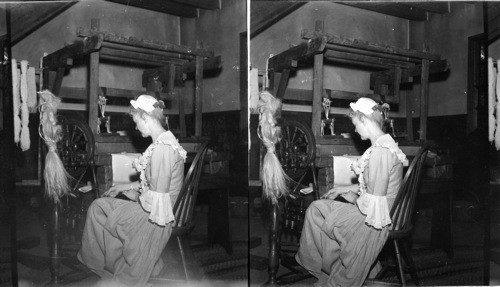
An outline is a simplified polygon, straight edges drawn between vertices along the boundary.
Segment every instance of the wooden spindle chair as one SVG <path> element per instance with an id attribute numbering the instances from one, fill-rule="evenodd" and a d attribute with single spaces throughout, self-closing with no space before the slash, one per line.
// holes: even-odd
<path id="1" fill-rule="evenodd" d="M 396 263 L 398 271 L 398 276 L 403 286 L 406 286 L 406 281 L 404 277 L 404 271 L 408 270 L 415 285 L 420 284 L 414 262 L 412 258 L 408 242 L 410 236 L 413 229 L 413 216 L 415 212 L 415 204 L 422 178 L 422 172 L 427 155 L 429 151 L 429 147 L 425 144 L 418 152 L 412 161 L 405 175 L 401 186 L 390 212 L 392 223 L 390 227 L 389 236 L 387 243 L 392 242 L 395 250 Z M 376 276 L 376 280 L 380 280 L 387 271 L 389 267 L 387 264 Z M 402 256 L 406 264 L 406 269 L 403 265 Z"/>
<path id="2" fill-rule="evenodd" d="M 186 175 L 180 192 L 173 208 L 173 212 L 175 216 L 175 221 L 172 227 L 172 234 L 162 255 L 165 266 L 158 276 L 152 277 L 148 283 L 154 283 L 165 284 L 170 281 L 192 281 L 201 280 L 203 276 L 201 269 L 195 258 L 194 254 L 191 248 L 188 236 L 194 228 L 193 220 L 193 213 L 198 191 L 198 186 L 202 170 L 203 162 L 207 152 L 208 140 L 200 146 Z"/>

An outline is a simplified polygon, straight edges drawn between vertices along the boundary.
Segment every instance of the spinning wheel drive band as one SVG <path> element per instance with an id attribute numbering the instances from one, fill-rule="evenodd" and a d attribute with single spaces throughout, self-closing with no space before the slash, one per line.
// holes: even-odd
<path id="1" fill-rule="evenodd" d="M 68 173 L 74 177 L 77 177 L 84 172 L 92 159 L 94 155 L 95 145 L 94 137 L 90 128 L 87 124 L 78 120 L 61 117 L 57 119 L 62 128 L 62 137 L 57 146 L 58 153 Z"/>
<path id="2" fill-rule="evenodd" d="M 298 180 L 307 170 L 310 166 L 311 162 L 315 159 L 316 146 L 314 136 L 311 129 L 303 123 L 296 121 L 285 121 L 281 127 L 281 140 L 276 145 L 276 153 L 284 171 L 288 176 L 294 180 Z"/>

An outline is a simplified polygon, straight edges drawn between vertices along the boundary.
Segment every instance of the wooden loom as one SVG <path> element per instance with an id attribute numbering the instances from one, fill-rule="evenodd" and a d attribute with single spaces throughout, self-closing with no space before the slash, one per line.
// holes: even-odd
<path id="1" fill-rule="evenodd" d="M 88 122 L 95 139 L 96 159 L 96 165 L 100 165 L 99 158 L 104 154 L 111 152 L 135 152 L 129 138 L 116 135 L 103 135 L 97 133 L 98 119 L 98 96 L 133 98 L 141 94 L 152 93 L 159 98 L 164 98 L 166 94 L 175 95 L 175 87 L 182 86 L 189 77 L 194 78 L 195 87 L 194 91 L 195 137 L 201 137 L 202 117 L 203 72 L 211 70 L 221 70 L 221 56 L 214 56 L 214 52 L 203 48 L 201 44 L 197 44 L 196 48 L 174 44 L 146 40 L 100 31 L 99 19 L 91 19 L 91 29 L 79 28 L 76 35 L 83 39 L 43 57 L 43 64 L 42 68 L 43 80 L 41 84 L 44 89 L 50 89 L 55 95 L 64 94 L 64 98 L 88 99 Z M 147 92 L 103 87 L 99 87 L 99 66 L 101 59 L 121 62 L 144 66 L 153 67 L 144 71 L 142 80 Z M 62 256 L 60 233 L 61 223 L 60 217 L 61 209 L 60 205 L 53 205 L 50 252 L 51 261 L 50 265 L 52 284 L 59 284 L 62 280 L 59 273 Z M 89 57 L 89 82 L 88 89 L 61 87 L 63 77 L 67 69 L 72 68 L 74 60 L 83 57 Z M 186 137 L 186 129 L 183 100 L 179 93 L 180 137 Z M 191 138 L 190 142 L 197 141 Z"/>
<path id="2" fill-rule="evenodd" d="M 429 88 L 429 74 L 444 72 L 448 70 L 448 63 L 437 54 L 428 52 L 426 48 L 421 51 L 410 49 L 404 49 L 392 46 L 355 39 L 350 39 L 323 32 L 324 21 L 316 21 L 315 31 L 303 30 L 300 36 L 308 41 L 280 53 L 270 58 L 268 62 L 268 69 L 270 84 L 269 88 L 278 99 L 289 99 L 312 102 L 311 128 L 314 135 L 316 152 L 314 163 L 319 169 L 318 178 L 318 184 L 319 190 L 324 192 L 332 187 L 333 180 L 332 161 L 332 155 L 359 154 L 352 139 L 333 136 L 326 136 L 320 134 L 322 107 L 322 98 L 339 99 L 354 101 L 361 97 L 367 97 L 393 104 L 398 104 L 400 100 L 400 85 L 404 83 L 412 83 L 415 76 L 420 78 L 420 117 L 419 140 L 415 141 L 412 134 L 413 128 L 410 101 L 406 100 L 406 127 L 408 132 L 404 141 L 399 141 L 399 146 L 407 156 L 413 156 L 427 139 L 427 127 Z M 366 94 L 335 90 L 323 89 L 323 79 L 324 59 L 329 62 L 346 64 L 380 70 L 370 74 L 370 86 L 374 89 L 374 94 Z M 271 215 L 269 266 L 269 278 L 268 285 L 277 285 L 280 280 L 276 277 L 279 265 L 278 242 L 278 220 L 280 212 L 278 206 L 274 203 Z M 291 71 L 298 69 L 298 62 L 314 57 L 313 80 L 313 88 L 312 92 L 287 88 Z"/>
<path id="3" fill-rule="evenodd" d="M 99 30 L 99 19 L 92 19 L 90 29 L 80 27 L 77 31 L 77 36 L 84 39 L 43 57 L 43 88 L 48 88 L 56 95 L 63 91 L 68 94 L 74 93 L 74 97 L 79 96 L 86 92 L 88 96 L 89 110 L 89 126 L 96 135 L 98 112 L 98 95 L 113 97 L 125 97 L 132 98 L 145 91 L 135 91 L 120 89 L 99 87 L 99 64 L 101 59 L 153 67 L 155 68 L 146 70 L 143 75 L 143 86 L 150 92 L 154 92 L 158 96 L 164 96 L 163 91 L 174 95 L 174 87 L 183 85 L 187 77 L 194 76 L 195 86 L 194 92 L 195 130 L 195 136 L 201 136 L 201 129 L 203 82 L 203 71 L 221 69 L 221 56 L 214 56 L 214 52 L 203 48 L 198 44 L 195 48 L 186 46 L 123 36 Z M 73 59 L 89 55 L 89 85 L 88 90 L 69 88 L 61 88 L 62 79 L 66 70 L 73 66 Z M 186 136 L 186 130 L 184 116 L 184 110 L 180 109 L 181 136 Z M 51 71 L 56 73 L 53 82 L 49 81 L 49 75 Z M 178 97 L 180 101 L 182 107 L 182 97 Z M 95 140 L 99 143 L 99 136 Z"/>
<path id="4" fill-rule="evenodd" d="M 352 140 L 335 137 L 320 135 L 320 128 L 322 109 L 321 105 L 322 97 L 355 101 L 360 97 L 368 97 L 393 104 L 398 104 L 400 100 L 400 85 L 404 83 L 412 83 L 415 77 L 421 77 L 420 100 L 420 124 L 418 141 L 414 140 L 412 132 L 413 128 L 411 116 L 407 116 L 406 121 L 407 134 L 405 140 L 400 143 L 405 153 L 414 154 L 418 149 L 420 142 L 427 140 L 427 126 L 429 87 L 429 74 L 444 72 L 448 70 L 448 63 L 437 54 L 428 52 L 401 48 L 355 39 L 349 39 L 323 32 L 323 21 L 317 21 L 315 31 L 303 30 L 301 36 L 308 41 L 287 50 L 270 58 L 268 68 L 270 83 L 270 88 L 278 98 L 306 101 L 312 101 L 311 127 L 316 140 L 317 153 L 316 158 L 316 166 L 321 167 L 328 166 L 330 155 L 357 154 Z M 376 72 L 372 72 L 370 78 L 370 86 L 374 89 L 374 94 L 367 94 L 327 89 L 323 89 L 323 76 L 324 60 L 334 63 L 348 64 L 380 70 Z M 298 69 L 298 62 L 314 57 L 313 88 L 312 92 L 286 88 L 291 71 Z M 406 100 L 406 114 L 411 115 L 411 102 Z"/>

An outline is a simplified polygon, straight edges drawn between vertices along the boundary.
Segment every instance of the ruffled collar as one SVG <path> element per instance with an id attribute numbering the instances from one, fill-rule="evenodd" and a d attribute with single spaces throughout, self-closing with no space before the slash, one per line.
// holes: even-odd
<path id="1" fill-rule="evenodd" d="M 140 175 L 141 187 L 143 193 L 147 187 L 146 181 L 145 171 L 150 162 L 153 151 L 159 144 L 167 144 L 171 146 L 174 150 L 178 151 L 180 155 L 185 162 L 187 156 L 187 152 L 183 148 L 178 142 L 174 135 L 169 130 L 160 134 L 156 140 L 151 144 L 149 146 L 143 154 L 139 158 L 134 161 L 134 166 L 139 173 L 140 171 Z"/>
<path id="2" fill-rule="evenodd" d="M 353 162 L 351 167 L 356 174 L 358 174 L 359 190 L 359 194 L 364 194 L 366 191 L 366 186 L 363 175 L 365 170 L 367 166 L 373 150 L 377 147 L 382 147 L 387 148 L 392 152 L 390 153 L 395 153 L 399 160 L 403 163 L 406 159 L 405 154 L 399 149 L 398 145 L 394 140 L 389 134 L 384 134 L 378 138 L 372 146 L 366 150 L 358 161 Z"/>

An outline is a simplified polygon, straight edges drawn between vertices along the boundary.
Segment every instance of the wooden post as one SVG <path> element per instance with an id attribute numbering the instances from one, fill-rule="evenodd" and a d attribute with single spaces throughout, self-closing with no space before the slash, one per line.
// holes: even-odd
<path id="1" fill-rule="evenodd" d="M 50 85 L 50 70 L 47 68 L 43 68 L 42 72 L 43 78 L 43 82 L 40 84 L 42 85 L 42 89 L 49 89 Z"/>
<path id="2" fill-rule="evenodd" d="M 312 129 L 314 136 L 320 136 L 320 128 L 322 107 L 321 105 L 322 101 L 323 81 L 323 54 L 318 54 L 314 56 L 314 62 L 313 85 L 313 90 L 312 113 Z"/>
<path id="3" fill-rule="evenodd" d="M 60 206 L 52 201 L 49 206 L 52 206 L 52 211 L 51 216 L 49 220 L 48 239 L 51 244 L 49 244 L 49 251 L 50 263 L 49 268 L 51 275 L 51 282 L 47 285 L 58 285 L 60 282 L 60 270 L 62 250 L 60 242 L 60 233 L 61 235 L 60 227 Z M 45 68 L 42 70 L 43 76 L 42 89 L 49 89 L 50 85 L 50 73 L 49 69 Z M 59 91 L 55 92 L 53 92 L 56 96 Z"/>
<path id="4" fill-rule="evenodd" d="M 323 54 L 322 53 L 314 55 L 313 87 L 312 113 L 311 127 L 313 132 L 314 136 L 318 136 L 322 133 L 320 133 L 321 114 L 322 109 L 321 102 L 322 104 L 323 84 Z M 315 31 L 322 32 L 324 24 L 323 21 L 316 21 Z"/>
<path id="5" fill-rule="evenodd" d="M 284 69 L 281 75 L 278 87 L 275 95 L 277 99 L 283 100 L 284 95 L 287 87 L 290 73 L 290 69 Z"/>
<path id="6" fill-rule="evenodd" d="M 61 228 L 60 215 L 61 209 L 60 204 L 51 202 L 52 209 L 51 220 L 51 224 L 49 228 L 49 240 L 51 240 L 52 244 L 49 251 L 50 263 L 51 281 L 49 285 L 58 285 L 60 282 L 60 268 L 62 256 L 61 235 Z"/>
<path id="7" fill-rule="evenodd" d="M 280 79 L 281 75 L 282 74 L 274 71 L 275 70 L 270 70 L 268 71 L 269 83 L 268 90 L 271 94 L 275 96 L 277 93 L 279 85 L 278 83 L 279 83 L 278 79 Z"/>
<path id="8" fill-rule="evenodd" d="M 56 77 L 54 83 L 53 82 L 52 92 L 54 95 L 59 96 L 60 88 L 61 90 L 62 81 L 66 69 L 63 67 L 59 68 L 58 67 Z"/>
<path id="9" fill-rule="evenodd" d="M 183 105 L 181 105 L 180 101 L 182 101 L 182 98 L 177 91 L 175 87 L 175 79 L 176 69 L 174 64 L 170 64 L 168 67 L 169 70 L 167 84 L 167 92 L 169 96 L 173 98 L 178 97 L 179 101 L 178 106 L 179 104 L 179 120 L 181 120 L 181 107 L 183 108 Z M 181 137 L 185 137 L 185 128 L 183 131 L 181 127 L 180 135 Z M 182 116 L 182 120 L 184 123 L 184 119 Z M 185 114 L 183 113 L 182 113 L 183 116 Z M 168 123 L 168 118 L 167 121 Z M 169 128 L 170 130 L 170 125 Z"/>
<path id="10" fill-rule="evenodd" d="M 420 97 L 420 138 L 419 136 L 420 141 L 425 141 L 427 138 L 427 122 L 428 112 L 429 90 L 429 60 L 424 59 L 422 62 L 421 84 Z"/>
<path id="11" fill-rule="evenodd" d="M 249 122 L 249 114 L 248 91 L 247 89 L 248 85 L 248 64 L 247 60 L 248 55 L 247 42 L 247 32 L 241 32 L 240 35 L 240 60 L 239 58 L 240 66 L 240 123 L 239 127 L 241 132 L 246 134 L 248 130 Z"/>
<path id="12" fill-rule="evenodd" d="M 400 90 L 401 78 L 402 72 L 401 67 L 398 66 L 394 68 L 393 90 L 393 95 L 399 104 L 400 94 Z M 384 99 L 384 101 L 387 101 L 387 99 Z"/>
<path id="13" fill-rule="evenodd" d="M 269 229 L 269 252 L 268 261 L 269 269 L 268 267 L 269 278 L 265 285 L 268 286 L 278 286 L 277 278 L 277 274 L 279 267 L 279 257 L 280 259 L 279 250 L 278 233 L 279 225 L 279 203 L 275 203 L 277 204 L 272 204 L 271 214 L 271 218 Z"/>
<path id="14" fill-rule="evenodd" d="M 279 208 L 278 204 L 271 203 L 269 230 L 268 241 L 269 239 L 268 266 L 268 281 L 264 284 L 267 286 L 277 286 L 277 275 L 279 267 L 279 258 L 278 235 L 278 214 Z M 268 74 L 269 76 L 269 86 L 268 90 L 276 95 L 278 87 L 276 87 L 276 79 L 279 73 L 275 73 L 274 70 L 270 70 Z M 263 158 L 266 151 L 261 141 L 260 148 L 260 164 L 262 165 Z"/>
<path id="15" fill-rule="evenodd" d="M 98 98 L 100 89 L 99 88 L 99 51 L 94 52 L 90 53 L 89 74 L 89 120 L 89 124 L 92 131 L 95 136 L 97 134 L 98 116 Z M 100 24 L 99 19 L 91 19 L 91 29 L 94 31 L 98 31 L 100 28 Z"/>
<path id="16" fill-rule="evenodd" d="M 411 96 L 409 93 L 406 93 L 406 124 L 407 134 L 406 138 L 408 141 L 412 141 L 414 140 L 413 133 L 413 120 Z"/>
<path id="17" fill-rule="evenodd" d="M 203 56 L 196 56 L 195 87 L 195 100 L 194 98 L 195 105 L 194 109 L 195 115 L 195 136 L 199 138 L 202 134 L 202 104 L 203 100 L 202 96 L 203 86 Z M 202 46 L 201 42 L 197 42 L 197 48 L 201 48 Z"/>

